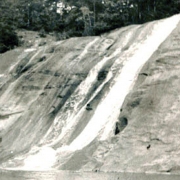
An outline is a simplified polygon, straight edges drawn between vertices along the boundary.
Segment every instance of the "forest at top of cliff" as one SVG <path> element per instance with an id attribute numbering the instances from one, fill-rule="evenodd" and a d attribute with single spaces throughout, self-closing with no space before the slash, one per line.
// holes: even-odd
<path id="1" fill-rule="evenodd" d="M 71 0 L 5 0 L 7 1 L 0 0 L 0 53 L 6 52 L 6 51 L 22 44 L 16 32 L 21 29 L 38 31 L 41 37 L 46 36 L 47 32 L 55 36 L 57 40 L 61 40 L 73 37 L 90 36 L 99 35 L 114 29 L 133 24 L 140 24 L 154 20 L 165 18 L 180 12 L 180 0 L 75 0 L 77 1 Z"/>

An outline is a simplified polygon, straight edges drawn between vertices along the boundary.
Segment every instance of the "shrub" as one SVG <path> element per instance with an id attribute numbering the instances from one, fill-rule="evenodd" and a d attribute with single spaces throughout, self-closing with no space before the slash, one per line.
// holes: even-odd
<path id="1" fill-rule="evenodd" d="M 39 33 L 39 35 L 41 38 L 45 38 L 46 37 L 46 33 L 44 29 L 41 29 Z"/>
<path id="2" fill-rule="evenodd" d="M 3 53 L 7 51 L 8 50 L 13 49 L 16 45 L 17 47 L 19 43 L 17 34 L 16 33 L 12 27 L 8 25 L 6 25 L 2 23 L 0 23 L 0 53 Z"/>

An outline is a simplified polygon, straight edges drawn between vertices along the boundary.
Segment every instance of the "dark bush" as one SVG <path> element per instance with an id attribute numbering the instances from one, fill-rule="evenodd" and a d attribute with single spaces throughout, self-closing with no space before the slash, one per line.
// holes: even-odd
<path id="1" fill-rule="evenodd" d="M 44 29 L 41 29 L 39 33 L 39 35 L 41 38 L 45 38 L 46 37 L 46 33 Z"/>
<path id="2" fill-rule="evenodd" d="M 7 51 L 8 50 L 13 49 L 16 45 L 17 47 L 19 43 L 18 42 L 18 37 L 16 33 L 12 27 L 8 25 L 5 25 L 1 23 L 0 26 L 0 53 L 3 53 Z"/>

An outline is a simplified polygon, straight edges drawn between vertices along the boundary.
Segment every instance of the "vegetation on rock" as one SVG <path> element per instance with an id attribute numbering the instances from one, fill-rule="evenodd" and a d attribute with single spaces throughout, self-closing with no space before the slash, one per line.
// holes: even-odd
<path id="1" fill-rule="evenodd" d="M 6 51 L 11 49 L 15 47 L 16 45 L 17 47 L 19 43 L 17 35 L 13 28 L 10 26 L 9 25 L 0 23 L 0 53 L 6 52 Z"/>
<path id="2" fill-rule="evenodd" d="M 0 0 L 0 28 L 1 32 L 0 37 L 0 53 L 4 52 L 18 45 L 18 39 L 15 31 L 18 29 L 24 29 L 36 31 L 40 31 L 43 36 L 47 33 L 52 32 L 56 35 L 58 40 L 64 39 L 75 36 L 81 36 L 98 35 L 113 29 L 132 24 L 138 24 L 150 21 L 167 17 L 180 12 L 180 2 L 177 0 L 123 0 L 76 0 L 78 1 L 70 0 L 8 0 L 4 1 Z"/>

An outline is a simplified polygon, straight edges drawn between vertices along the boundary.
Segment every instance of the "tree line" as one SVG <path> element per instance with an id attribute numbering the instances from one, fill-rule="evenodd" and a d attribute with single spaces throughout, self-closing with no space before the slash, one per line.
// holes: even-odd
<path id="1" fill-rule="evenodd" d="M 24 29 L 38 31 L 43 35 L 50 32 L 54 32 L 59 40 L 75 36 L 83 36 L 98 35 L 113 29 L 132 24 L 138 24 L 167 17 L 180 12 L 180 0 L 75 0 L 77 1 L 71 0 L 0 0 L 0 52 L 4 52 L 18 45 L 18 38 L 15 32 L 18 29 Z"/>

